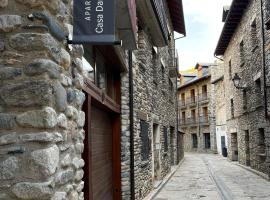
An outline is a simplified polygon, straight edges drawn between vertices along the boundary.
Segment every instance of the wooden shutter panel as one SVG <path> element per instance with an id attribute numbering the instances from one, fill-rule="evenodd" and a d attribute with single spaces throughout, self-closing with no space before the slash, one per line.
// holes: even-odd
<path id="1" fill-rule="evenodd" d="M 167 152 L 168 150 L 168 140 L 167 127 L 163 127 L 164 141 L 164 151 Z"/>
<path id="2" fill-rule="evenodd" d="M 142 148 L 142 160 L 144 161 L 148 160 L 149 156 L 150 149 L 149 146 L 150 145 L 149 140 L 148 134 L 149 130 L 149 124 L 146 122 L 142 120 L 141 120 L 140 124 L 141 128 L 141 132 Z"/>

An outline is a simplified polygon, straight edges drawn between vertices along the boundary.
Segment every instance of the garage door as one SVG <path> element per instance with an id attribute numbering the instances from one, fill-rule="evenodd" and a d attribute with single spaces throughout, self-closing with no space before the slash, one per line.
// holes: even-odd
<path id="1" fill-rule="evenodd" d="M 112 162 L 112 154 L 113 156 L 112 147 L 112 121 L 110 115 L 106 112 L 96 107 L 92 107 L 91 112 L 91 133 L 90 131 L 91 137 L 90 146 L 92 155 L 92 159 L 90 164 L 92 165 L 92 184 L 93 200 L 108 200 L 113 199 L 113 176 L 112 171 L 113 167 Z"/>

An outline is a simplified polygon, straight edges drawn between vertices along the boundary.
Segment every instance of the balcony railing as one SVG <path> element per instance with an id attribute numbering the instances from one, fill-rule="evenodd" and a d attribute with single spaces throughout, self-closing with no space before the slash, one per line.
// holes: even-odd
<path id="1" fill-rule="evenodd" d="M 188 107 L 187 106 L 187 105 L 186 101 L 181 101 L 178 103 L 178 107 L 181 109 Z"/>
<path id="2" fill-rule="evenodd" d="M 198 124 L 197 123 L 197 119 L 195 118 L 188 118 L 184 119 L 181 119 L 180 121 L 180 125 L 185 126 L 190 126 Z"/>
<path id="3" fill-rule="evenodd" d="M 194 97 L 187 98 L 187 105 L 191 106 L 195 106 L 197 101 L 197 97 L 194 96 Z"/>
<path id="4" fill-rule="evenodd" d="M 208 94 L 206 93 L 202 93 L 200 94 L 199 95 L 199 100 L 200 102 L 204 101 L 208 101 L 209 99 Z"/>
<path id="5" fill-rule="evenodd" d="M 209 117 L 207 116 L 201 116 L 199 120 L 199 123 L 202 124 L 209 124 Z"/>

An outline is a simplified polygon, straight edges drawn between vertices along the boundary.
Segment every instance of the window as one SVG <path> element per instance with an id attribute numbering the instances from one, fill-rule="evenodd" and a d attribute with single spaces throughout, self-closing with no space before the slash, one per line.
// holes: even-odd
<path id="1" fill-rule="evenodd" d="M 197 148 L 198 147 L 198 143 L 197 134 L 192 134 L 192 142 L 193 148 Z"/>
<path id="2" fill-rule="evenodd" d="M 265 133 L 263 128 L 261 128 L 259 129 L 258 142 L 258 150 L 259 154 L 265 154 L 266 152 L 265 137 Z"/>
<path id="3" fill-rule="evenodd" d="M 111 63 L 118 62 L 115 60 L 110 60 L 110 62 L 107 62 L 107 58 L 103 48 L 90 45 L 84 45 L 85 52 L 84 57 L 82 60 L 83 68 L 87 73 L 87 75 L 88 79 L 100 89 L 113 99 L 116 100 L 116 84 L 120 79 L 119 75 L 116 74 L 112 68 L 116 65 Z"/>
<path id="4" fill-rule="evenodd" d="M 208 107 L 203 107 L 203 122 L 208 122 Z"/>
<path id="5" fill-rule="evenodd" d="M 162 78 L 162 82 L 165 83 L 165 68 L 163 64 L 161 66 Z"/>
<path id="6" fill-rule="evenodd" d="M 234 118 L 234 100 L 232 99 L 230 100 L 231 108 L 231 117 Z"/>
<path id="7" fill-rule="evenodd" d="M 141 151 L 142 159 L 143 161 L 147 161 L 149 158 L 150 148 L 149 135 L 148 137 L 149 129 L 149 125 L 146 121 L 142 120 L 141 119 L 140 125 L 140 129 L 141 133 L 140 133 L 142 144 Z"/>
<path id="8" fill-rule="evenodd" d="M 230 59 L 229 64 L 229 78 L 231 81 L 232 77 L 232 64 Z"/>
<path id="9" fill-rule="evenodd" d="M 257 27 L 256 20 L 255 18 L 251 25 L 251 39 L 252 47 L 253 47 L 252 51 L 254 51 L 258 44 L 257 45 L 258 41 L 257 32 Z"/>
<path id="10" fill-rule="evenodd" d="M 240 57 L 241 67 L 243 65 L 245 60 L 243 59 L 245 59 L 244 56 L 245 56 L 244 53 L 245 53 L 244 50 L 244 43 L 243 39 L 240 43 L 239 48 L 240 53 Z"/>
<path id="11" fill-rule="evenodd" d="M 211 145 L 210 137 L 210 133 L 204 133 L 205 147 L 205 149 L 210 149 Z"/>
<path id="12" fill-rule="evenodd" d="M 167 152 L 168 150 L 168 138 L 167 127 L 164 126 L 163 128 L 164 140 L 164 152 Z"/>
<path id="13" fill-rule="evenodd" d="M 195 103 L 195 90 L 193 88 L 190 92 L 191 99 L 191 103 Z"/>
<path id="14" fill-rule="evenodd" d="M 185 104 L 185 93 L 182 93 L 181 96 L 181 105 L 184 106 Z"/>
<path id="15" fill-rule="evenodd" d="M 243 109 L 246 110 L 247 108 L 247 91 L 245 90 L 243 90 Z"/>
<path id="16" fill-rule="evenodd" d="M 186 120 L 186 114 L 184 110 L 182 113 L 182 123 L 185 124 Z"/>
<path id="17" fill-rule="evenodd" d="M 256 92 L 257 94 L 261 94 L 262 90 L 261 89 L 261 81 L 259 77 L 255 82 L 256 88 Z M 260 98 L 260 97 L 259 96 L 259 98 Z"/>
<path id="18" fill-rule="evenodd" d="M 154 82 L 157 83 L 157 79 L 158 77 L 157 74 L 158 76 L 157 69 L 157 59 L 158 57 L 157 52 L 157 48 L 153 46 L 152 51 L 153 65 L 153 74 Z"/>
<path id="19" fill-rule="evenodd" d="M 191 116 L 192 122 L 196 122 L 196 112 L 194 108 L 192 111 L 191 109 Z"/>
<path id="20" fill-rule="evenodd" d="M 207 85 L 203 85 L 202 87 L 202 91 L 201 98 L 202 101 L 207 99 Z"/>

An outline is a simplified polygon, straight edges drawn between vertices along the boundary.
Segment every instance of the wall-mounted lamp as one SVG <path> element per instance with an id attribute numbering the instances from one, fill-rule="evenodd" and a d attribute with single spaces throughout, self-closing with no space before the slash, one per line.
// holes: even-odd
<path id="1" fill-rule="evenodd" d="M 235 87 L 238 89 L 245 90 L 247 90 L 247 86 L 246 85 L 242 85 L 241 87 L 241 78 L 236 72 L 234 76 L 232 79 L 233 82 Z"/>

